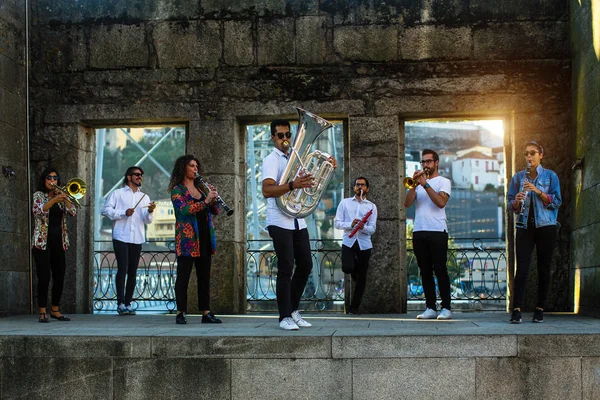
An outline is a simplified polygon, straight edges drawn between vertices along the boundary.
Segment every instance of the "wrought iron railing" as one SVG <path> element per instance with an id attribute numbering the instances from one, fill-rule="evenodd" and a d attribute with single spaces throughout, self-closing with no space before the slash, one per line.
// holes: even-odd
<path id="1" fill-rule="evenodd" d="M 506 278 L 507 274 L 506 251 L 501 241 L 494 244 L 485 244 L 481 239 L 453 239 L 448 254 L 448 268 L 451 282 L 452 296 L 453 300 L 506 300 Z M 137 276 L 137 284 L 134 296 L 135 306 L 139 310 L 171 312 L 176 308 L 174 288 L 176 276 L 176 258 L 172 242 L 151 242 L 152 250 L 143 250 Z M 316 309 L 325 309 L 324 304 L 344 300 L 344 275 L 341 270 L 341 240 L 311 240 L 313 263 L 313 269 L 302 299 L 316 303 Z M 271 301 L 276 299 L 275 288 L 277 273 L 277 259 L 270 240 L 247 241 L 246 262 L 247 300 L 252 302 Z M 96 248 L 104 248 L 94 251 L 94 309 L 98 312 L 116 310 L 115 280 L 117 268 L 111 242 L 96 242 Z M 407 257 L 408 284 L 407 295 L 408 301 L 425 299 L 418 268 L 410 240 L 408 240 Z"/>

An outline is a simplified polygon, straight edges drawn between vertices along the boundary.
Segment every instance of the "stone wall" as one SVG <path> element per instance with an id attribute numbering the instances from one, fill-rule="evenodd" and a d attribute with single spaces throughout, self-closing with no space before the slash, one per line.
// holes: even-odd
<path id="1" fill-rule="evenodd" d="M 584 314 L 600 316 L 600 296 L 598 289 L 600 282 L 600 244 L 598 240 L 600 233 L 600 209 L 599 204 L 600 188 L 600 110 L 600 4 L 596 1 L 586 0 L 580 1 L 571 0 L 571 42 L 574 54 L 572 88 L 573 119 L 572 128 L 575 138 L 573 150 L 573 158 L 582 162 L 575 164 L 571 177 L 573 183 L 572 222 L 571 247 L 573 251 L 571 257 L 571 266 L 575 284 L 575 302 L 579 301 L 579 311 Z"/>
<path id="2" fill-rule="evenodd" d="M 115 123 L 185 121 L 188 125 L 188 151 L 201 157 L 207 177 L 238 211 L 232 218 L 218 218 L 219 251 L 214 261 L 213 307 L 220 312 L 243 312 L 245 308 L 244 256 L 245 244 L 245 140 L 242 128 L 245 123 L 295 116 L 293 106 L 299 106 L 327 118 L 345 118 L 349 130 L 348 155 L 343 161 L 348 177 L 366 175 L 372 184 L 373 199 L 379 210 L 378 228 L 364 303 L 366 312 L 404 312 L 406 295 L 404 190 L 400 183 L 404 177 L 404 119 L 427 117 L 494 117 L 504 119 L 509 128 L 505 142 L 508 175 L 523 167 L 522 145 L 533 138 L 542 140 L 550 155 L 544 163 L 561 177 L 565 201 L 560 217 L 563 230 L 554 266 L 552 309 L 569 310 L 569 190 L 571 155 L 564 151 L 566 143 L 571 143 L 569 24 L 567 6 L 563 0 L 523 1 L 456 0 L 423 2 L 415 0 L 377 1 L 258 0 L 238 1 L 205 0 L 192 2 L 121 0 L 68 3 L 58 0 L 32 0 L 32 168 L 35 172 L 50 161 L 69 174 L 91 178 L 94 152 L 91 127 Z M 78 243 L 71 263 L 90 261 L 88 230 L 93 212 L 91 192 L 77 221 Z M 69 280 L 67 297 L 86 288 L 84 274 L 79 281 Z M 78 271 L 85 266 L 71 266 Z"/>
<path id="3" fill-rule="evenodd" d="M 26 51 L 25 28 L 25 0 L 1 0 L 0 5 L 0 168 L 10 166 L 15 176 L 8 177 L 0 171 L 0 315 L 11 313 L 25 313 L 30 311 L 29 236 L 29 218 L 30 212 L 29 203 L 30 191 L 28 187 L 26 101 L 27 96 L 25 58 Z"/>

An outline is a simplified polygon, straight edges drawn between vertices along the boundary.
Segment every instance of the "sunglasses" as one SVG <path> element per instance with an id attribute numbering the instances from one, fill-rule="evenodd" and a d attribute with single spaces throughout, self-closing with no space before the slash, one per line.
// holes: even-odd
<path id="1" fill-rule="evenodd" d="M 524 152 L 524 156 L 533 156 L 538 153 L 540 152 L 533 150 L 529 150 L 531 151 L 526 151 Z"/>
<path id="2" fill-rule="evenodd" d="M 59 177 L 56 175 L 47 175 L 46 178 L 48 180 L 53 180 L 58 181 Z"/>
<path id="3" fill-rule="evenodd" d="M 366 187 L 368 186 L 364 183 L 356 183 L 355 186 L 358 187 Z"/>
<path id="4" fill-rule="evenodd" d="M 136 172 L 137 173 L 132 173 L 131 176 L 142 177 L 143 175 L 142 173 Z"/>
<path id="5" fill-rule="evenodd" d="M 289 139 L 290 137 L 291 139 L 291 132 L 285 132 L 287 133 L 279 132 L 278 131 L 277 135 L 279 139 L 283 139 L 284 137 L 284 136 Z"/>
<path id="6" fill-rule="evenodd" d="M 421 160 L 420 164 L 421 163 L 423 165 L 434 162 L 436 160 L 430 159 L 426 160 Z"/>

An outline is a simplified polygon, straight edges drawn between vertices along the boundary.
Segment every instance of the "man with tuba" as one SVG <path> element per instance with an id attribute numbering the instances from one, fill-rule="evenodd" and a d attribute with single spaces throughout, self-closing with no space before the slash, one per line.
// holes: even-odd
<path id="1" fill-rule="evenodd" d="M 156 206 L 140 189 L 144 173 L 141 167 L 131 166 L 126 171 L 121 188 L 111 192 L 105 203 L 102 214 L 114 222 L 112 232 L 113 244 L 118 270 L 116 276 L 117 311 L 119 315 L 135 315 L 136 313 L 131 304 L 136 285 L 137 272 L 142 246 L 145 241 L 145 225 L 153 222 L 153 212 Z M 127 276 L 127 284 L 124 283 Z"/>
<path id="2" fill-rule="evenodd" d="M 297 330 L 301 327 L 308 327 L 312 325 L 304 320 L 299 311 L 299 303 L 312 269 L 312 260 L 307 225 L 303 218 L 294 218 L 283 213 L 278 207 L 276 203 L 277 198 L 295 189 L 313 187 L 313 175 L 302 172 L 288 182 L 278 183 L 285 170 L 292 152 L 290 150 L 291 134 L 289 121 L 277 119 L 271 122 L 271 138 L 275 148 L 263 161 L 262 172 L 262 192 L 267 201 L 267 214 L 266 221 L 269 234 L 273 240 L 274 249 L 278 259 L 278 268 L 276 288 L 280 328 L 284 330 Z M 329 161 L 337 168 L 337 162 L 331 157 Z M 294 271 L 294 262 L 296 266 Z"/>
<path id="3" fill-rule="evenodd" d="M 408 185 L 408 190 L 404 204 L 406 208 L 416 204 L 415 216 L 413 232 L 413 248 L 421 274 L 426 301 L 426 310 L 417 316 L 417 319 L 435 319 L 446 320 L 452 318 L 450 301 L 451 297 L 450 284 L 446 263 L 447 261 L 448 237 L 445 208 L 451 192 L 451 181 L 438 173 L 439 157 L 435 151 L 428 149 L 423 149 L 421 164 L 425 173 L 417 170 L 413 176 L 413 180 L 416 185 Z M 434 274 L 437 278 L 441 301 L 441 313 L 437 313 Z"/>

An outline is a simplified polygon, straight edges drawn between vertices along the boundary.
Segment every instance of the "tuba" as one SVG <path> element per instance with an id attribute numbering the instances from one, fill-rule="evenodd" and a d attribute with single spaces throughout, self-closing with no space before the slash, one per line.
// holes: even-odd
<path id="1" fill-rule="evenodd" d="M 302 172 L 310 174 L 314 177 L 314 185 L 311 187 L 295 189 L 277 198 L 276 203 L 279 209 L 285 214 L 294 218 L 303 218 L 311 214 L 316 209 L 327 186 L 332 177 L 334 168 L 332 164 L 328 161 L 331 156 L 327 153 L 317 150 L 311 151 L 312 146 L 321 133 L 333 126 L 330 122 L 318 116 L 300 108 L 296 107 L 299 117 L 297 130 L 294 145 L 290 146 L 291 152 L 289 160 L 283 174 L 278 183 L 282 184 L 291 181 Z"/>

